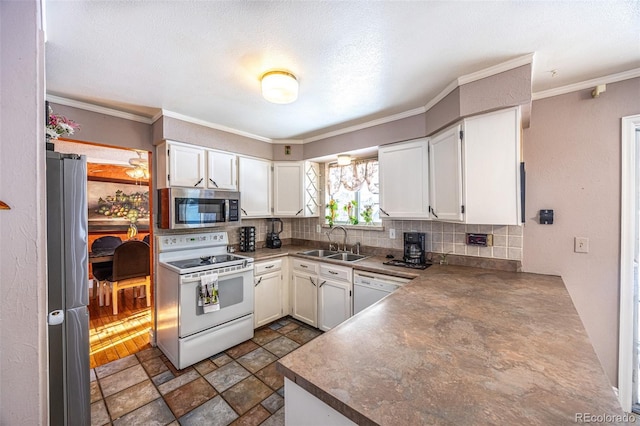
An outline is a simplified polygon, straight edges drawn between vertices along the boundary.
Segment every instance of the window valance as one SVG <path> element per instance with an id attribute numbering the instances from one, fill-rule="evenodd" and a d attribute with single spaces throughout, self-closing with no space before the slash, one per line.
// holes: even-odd
<path id="1" fill-rule="evenodd" d="M 366 181 L 369 191 L 374 194 L 379 194 L 379 189 L 378 184 L 373 182 L 373 178 L 378 172 L 378 159 L 369 159 L 367 160 L 357 160 L 346 166 L 340 166 L 336 164 L 330 164 L 329 167 L 328 191 L 330 196 L 338 192 L 342 185 L 346 190 L 355 192 L 359 190 Z"/>

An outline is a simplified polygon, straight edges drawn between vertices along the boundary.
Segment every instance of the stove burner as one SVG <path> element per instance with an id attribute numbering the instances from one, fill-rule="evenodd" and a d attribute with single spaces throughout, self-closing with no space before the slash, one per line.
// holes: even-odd
<path id="1" fill-rule="evenodd" d="M 201 256 L 200 258 L 201 260 L 200 265 L 208 265 L 216 262 L 216 257 L 214 256 Z"/>
<path id="2" fill-rule="evenodd" d="M 423 270 L 427 268 L 433 264 L 429 263 L 422 264 L 418 263 L 412 263 L 401 260 L 391 260 L 387 262 L 382 263 L 385 265 L 396 266 L 404 267 L 412 269 L 419 269 Z"/>

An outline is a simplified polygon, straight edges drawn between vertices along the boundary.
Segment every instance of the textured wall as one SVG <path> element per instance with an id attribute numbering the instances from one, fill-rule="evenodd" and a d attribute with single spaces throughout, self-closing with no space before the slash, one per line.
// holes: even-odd
<path id="1" fill-rule="evenodd" d="M 527 172 L 526 222 L 524 229 L 523 269 L 527 272 L 560 275 L 564 280 L 607 375 L 613 384 L 617 384 L 617 375 L 620 221 L 620 169 L 621 117 L 640 113 L 640 78 L 607 85 L 607 91 L 593 100 L 590 89 L 544 99 L 533 102 L 530 128 L 524 131 L 524 156 Z M 536 216 L 539 209 L 555 209 L 554 225 L 538 225 Z M 590 238 L 590 252 L 586 254 L 573 253 L 575 236 Z"/>
<path id="2" fill-rule="evenodd" d="M 282 144 L 273 144 L 272 148 L 273 156 L 273 161 L 296 161 L 303 160 L 304 156 L 304 145 L 300 144 L 288 144 L 284 143 Z M 290 147 L 290 153 L 291 154 L 287 155 L 285 149 L 286 145 Z"/>
<path id="3" fill-rule="evenodd" d="M 419 114 L 414 116 L 336 136 L 308 143 L 304 145 L 304 158 L 309 159 L 360 149 L 378 146 L 379 145 L 408 140 L 425 136 L 425 118 L 424 114 Z"/>
<path id="4" fill-rule="evenodd" d="M 460 89 L 459 86 L 428 110 L 425 115 L 426 119 L 426 135 L 430 135 L 447 126 L 455 121 L 460 119 Z"/>
<path id="5" fill-rule="evenodd" d="M 169 117 L 163 117 L 162 122 L 162 133 L 161 138 L 216 149 L 267 159 L 272 159 L 272 144 L 231 133 L 187 122 Z M 160 142 L 157 139 L 155 143 Z"/>
<path id="6" fill-rule="evenodd" d="M 95 143 L 117 147 L 139 149 L 149 151 L 154 151 L 154 147 L 152 143 L 152 126 L 148 124 L 68 106 L 50 103 L 50 105 L 56 114 L 60 114 L 69 118 L 80 124 L 80 129 L 68 138 L 75 140 Z"/>
<path id="7" fill-rule="evenodd" d="M 532 68 L 531 63 L 523 66 L 491 76 L 460 86 L 460 115 L 463 117 L 497 109 L 501 109 L 524 104 L 529 104 L 531 100 L 531 76 Z"/>
<path id="8" fill-rule="evenodd" d="M 0 77 L 0 199 L 11 206 L 11 210 L 0 211 L 0 341 L 0 425 L 48 425 L 48 410 L 47 399 L 48 389 L 46 325 L 46 251 L 44 154 L 44 49 L 43 34 L 38 27 L 39 18 L 38 1 L 34 0 L 0 1 L 0 62 L 3 68 Z"/>

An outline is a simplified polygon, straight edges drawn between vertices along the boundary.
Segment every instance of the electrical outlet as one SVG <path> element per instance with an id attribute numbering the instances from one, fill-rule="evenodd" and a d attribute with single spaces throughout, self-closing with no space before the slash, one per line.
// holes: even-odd
<path id="1" fill-rule="evenodd" d="M 389 232 L 389 237 L 390 239 L 394 239 L 396 238 L 396 234 L 395 229 L 390 229 Z"/>
<path id="2" fill-rule="evenodd" d="M 588 253 L 589 251 L 589 239 L 585 237 L 575 237 L 574 242 L 574 252 L 579 253 Z"/>
<path id="3" fill-rule="evenodd" d="M 321 225 L 319 224 L 317 224 L 316 228 L 316 232 L 319 233 L 321 233 Z"/>

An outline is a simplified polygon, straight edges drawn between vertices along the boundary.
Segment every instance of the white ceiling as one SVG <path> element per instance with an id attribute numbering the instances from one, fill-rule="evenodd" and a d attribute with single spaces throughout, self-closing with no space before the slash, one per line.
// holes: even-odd
<path id="1" fill-rule="evenodd" d="M 48 94 L 152 117 L 162 109 L 196 119 L 272 139 L 300 139 L 423 107 L 458 77 L 534 52 L 533 89 L 534 93 L 640 67 L 640 0 L 582 2 L 570 1 L 501 1 L 497 2 L 433 1 L 78 1 L 46 0 L 46 81 Z M 261 97 L 259 78 L 267 69 L 288 69 L 300 79 L 300 93 L 297 101 L 287 105 L 270 104 Z"/>

